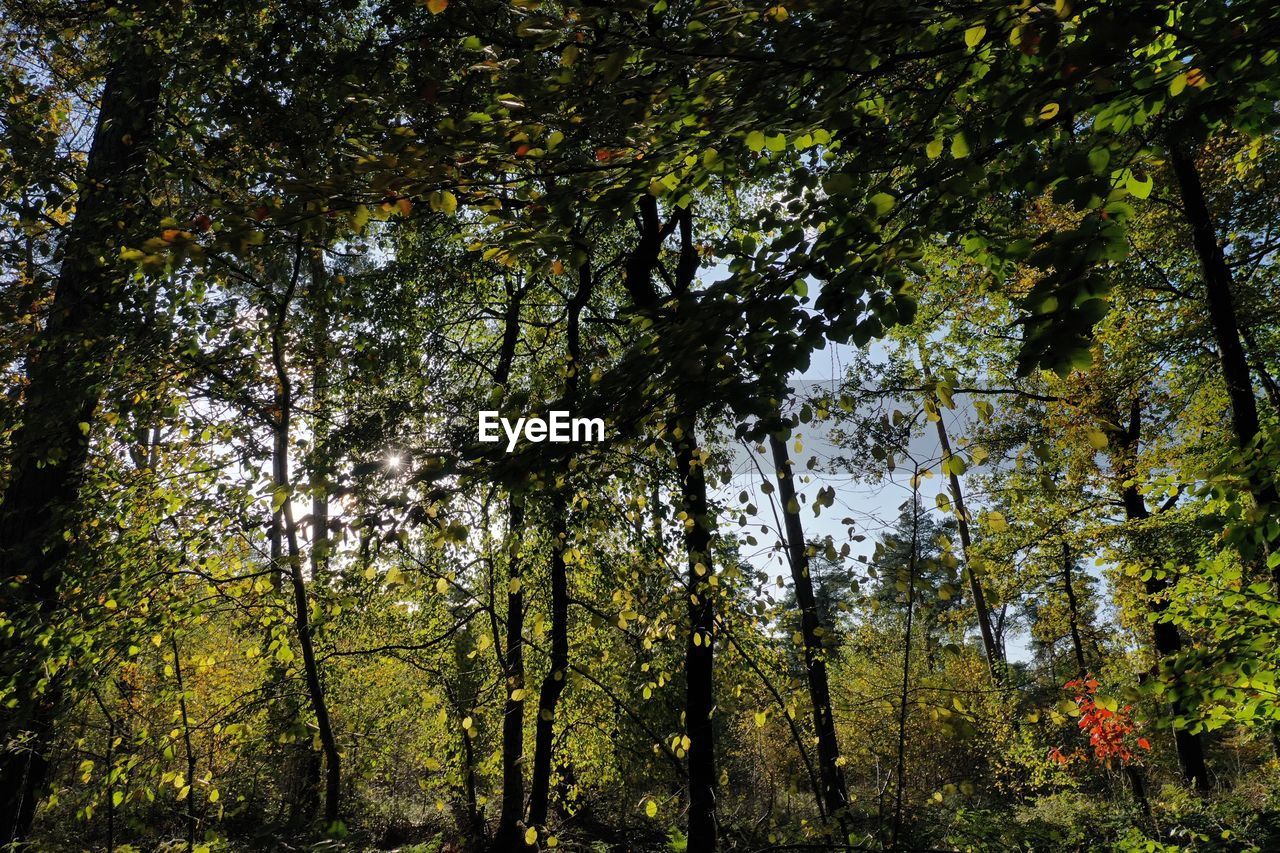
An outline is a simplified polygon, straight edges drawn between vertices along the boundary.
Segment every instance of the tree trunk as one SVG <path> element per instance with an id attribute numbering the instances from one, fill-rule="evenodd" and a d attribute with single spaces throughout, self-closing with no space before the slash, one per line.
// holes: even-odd
<path id="1" fill-rule="evenodd" d="M 288 573 L 293 592 L 295 628 L 302 653 L 305 679 L 326 764 L 325 821 L 331 825 L 338 820 L 340 793 L 340 758 L 331 724 L 312 639 L 308 596 L 295 520 L 293 513 L 289 465 L 287 453 L 292 411 L 292 384 L 286 364 L 284 326 L 297 278 L 296 273 L 280 304 L 277 320 L 272 332 L 272 358 L 275 369 L 277 389 L 276 399 L 277 441 L 283 440 L 284 454 L 276 454 L 274 472 L 275 488 L 284 495 L 281 505 L 285 538 L 288 546 Z"/>
<path id="2" fill-rule="evenodd" d="M 948 473 L 948 482 L 956 512 L 958 530 L 972 599 L 983 645 L 984 653 L 994 684 L 1003 685 L 1005 681 L 1006 663 L 992 627 L 982 580 L 981 570 L 973 557 L 971 532 L 962 489 L 958 475 L 952 467 Z M 943 465 L 947 465 L 954 456 L 948 433 L 941 416 L 941 407 L 935 394 L 932 401 L 937 408 L 936 430 L 941 448 Z M 932 380 L 923 345 L 920 349 L 923 374 L 927 382 Z"/>
<path id="3" fill-rule="evenodd" d="M 810 573 L 810 559 L 799 514 L 799 508 L 786 441 L 774 433 L 770 438 L 786 532 L 788 558 L 798 607 L 800 612 L 807 680 L 813 713 L 822 788 L 819 794 L 824 803 L 828 817 L 841 823 L 848 806 L 848 795 L 839 761 L 839 748 L 831 706 L 830 692 L 821 632 L 822 626 Z"/>
<path id="4" fill-rule="evenodd" d="M 1088 674 L 1088 670 L 1085 653 L 1079 628 L 1079 621 L 1078 602 L 1075 594 L 1072 576 L 1074 562 L 1071 556 L 1069 546 L 1063 541 L 1062 546 L 1064 588 L 1068 604 L 1069 631 L 1073 650 L 1077 665 L 1077 676 L 1083 678 Z"/>
<path id="5" fill-rule="evenodd" d="M 890 845 L 891 849 L 897 847 L 901 841 L 905 786 L 907 776 L 906 757 L 906 732 L 909 710 L 911 652 L 916 580 L 919 558 L 919 526 L 921 510 L 918 491 L 919 469 L 918 464 L 913 472 L 911 500 L 913 508 L 911 546 L 908 562 L 906 613 L 904 630 L 903 665 L 900 689 L 895 778 L 895 802 Z"/>
<path id="6" fill-rule="evenodd" d="M 329 279 L 324 263 L 324 252 L 320 248 L 310 251 L 311 301 L 313 305 L 312 330 L 312 442 L 310 473 L 312 492 L 312 539 L 310 557 L 312 582 L 324 585 L 327 576 L 331 549 L 329 530 L 329 491 L 332 468 L 328 445 L 330 421 L 329 390 L 330 379 L 328 350 L 331 327 L 329 295 L 325 287 Z"/>
<path id="7" fill-rule="evenodd" d="M 1182 139 L 1170 138 L 1168 151 L 1181 196 L 1183 213 L 1191 227 L 1194 247 L 1200 262 L 1205 286 L 1206 306 L 1214 333 L 1222 375 L 1230 403 L 1233 429 L 1237 443 L 1242 450 L 1248 451 L 1257 438 L 1260 428 L 1251 372 L 1241 338 L 1241 329 L 1234 302 L 1232 273 L 1227 263 L 1206 198 L 1193 153 Z M 1262 478 L 1251 470 L 1250 475 L 1251 490 L 1264 511 L 1270 514 L 1280 502 L 1274 482 Z M 1280 564 L 1271 571 L 1273 586 L 1280 591 Z"/>
<path id="8" fill-rule="evenodd" d="M 540 687 L 538 715 L 535 725 L 535 748 L 531 785 L 528 825 L 536 827 L 545 826 L 549 811 L 550 781 L 554 755 L 554 723 L 557 705 L 566 683 L 569 664 L 568 625 L 569 598 L 565 550 L 568 546 L 568 494 L 571 487 L 567 482 L 554 488 L 549 510 L 552 524 L 552 549 L 550 562 L 551 598 L 551 644 L 549 670 Z M 567 307 L 565 409 L 572 412 L 577 404 L 580 374 L 584 367 L 580 339 L 581 314 L 590 298 L 594 285 L 593 271 L 589 257 L 578 269 L 579 284 Z"/>
<path id="9" fill-rule="evenodd" d="M 0 804 L 0 843 L 19 842 L 29 834 L 36 806 L 44 792 L 55 719 L 60 698 L 59 675 L 48 685 L 38 636 L 45 632 L 59 606 L 59 590 L 69 546 L 63 535 L 73 524 L 88 453 L 88 438 L 107 378 L 118 333 L 120 305 L 132 271 L 122 267 L 118 252 L 137 235 L 147 216 L 146 153 L 153 136 L 163 75 L 158 53 L 147 51 L 132 33 L 123 33 L 117 60 L 107 74 L 76 213 L 68 229 L 50 314 L 28 363 L 22 424 L 13 437 L 6 484 L 0 506 L 0 610 L 17 617 L 19 625 L 0 642 L 0 683 L 11 687 L 13 705 L 0 712 L 0 790 L 7 792 Z"/>
<path id="10" fill-rule="evenodd" d="M 713 649 L 715 613 L 714 608 L 715 589 L 709 581 L 715 571 L 711 551 L 711 523 L 702 455 L 697 442 L 697 407 L 683 395 L 679 395 L 675 450 L 681 497 L 681 507 L 691 524 L 686 524 L 685 545 L 688 558 L 687 594 L 690 631 L 686 647 L 686 697 L 685 724 L 689 740 L 688 755 L 689 776 L 688 851 L 715 851 L 717 844 L 716 787 L 717 783 L 714 734 L 714 672 Z"/>
<path id="11" fill-rule="evenodd" d="M 1128 427 L 1119 433 L 1120 445 L 1117 449 L 1117 474 L 1127 521 L 1146 521 L 1150 516 L 1143 496 L 1133 478 L 1132 467 L 1137 454 L 1141 431 L 1141 400 L 1135 397 L 1131 403 Z M 1175 625 L 1159 618 L 1168 607 L 1163 597 L 1169 586 L 1168 580 L 1153 573 L 1144 583 L 1149 609 L 1157 617 L 1153 624 L 1153 648 L 1158 660 L 1177 654 L 1182 649 L 1182 640 Z M 1189 731 L 1174 729 L 1175 744 L 1179 765 L 1185 782 L 1200 791 L 1208 791 L 1209 784 L 1202 739 Z M 1177 699 L 1172 708 L 1175 716 L 1184 714 L 1183 699 Z"/>
<path id="12" fill-rule="evenodd" d="M 492 850 L 509 851 L 524 845 L 517 826 L 524 814 L 523 750 L 524 746 L 524 696 L 525 678 L 523 632 L 524 612 L 524 598 L 521 554 L 524 524 L 524 508 L 521 498 L 509 496 L 509 517 L 507 569 L 508 575 L 505 669 L 506 687 L 502 734 L 502 798 L 500 815 Z"/>
<path id="13" fill-rule="evenodd" d="M 506 690 L 502 731 L 502 798 L 498 823 L 491 849 L 496 853 L 505 853 L 524 847 L 519 824 L 524 815 L 524 713 L 525 671 L 523 633 L 524 617 L 523 561 L 524 499 L 513 490 L 508 494 L 507 569 L 506 648 L 503 660 Z M 494 383 L 504 390 L 508 384 L 519 338 L 520 309 L 523 293 L 521 286 L 508 287 L 504 331 Z"/>
<path id="14" fill-rule="evenodd" d="M 567 567 L 563 558 L 567 544 L 566 503 L 562 491 L 553 496 L 550 509 L 553 525 L 550 567 L 551 583 L 551 643 L 549 669 L 541 684 L 535 732 L 535 746 L 530 793 L 528 825 L 535 827 L 545 826 L 549 811 L 550 781 L 553 763 L 554 723 L 557 704 L 566 684 L 568 665 L 568 600 Z"/>
<path id="15" fill-rule="evenodd" d="M 186 839 L 188 853 L 194 850 L 197 827 L 196 792 L 194 781 L 196 770 L 196 758 L 191 738 L 191 728 L 186 699 L 186 686 L 183 673 L 179 646 L 175 634 L 171 634 L 170 639 L 175 675 L 179 693 L 179 710 L 182 729 L 186 767 L 185 781 L 189 787 L 185 802 Z"/>

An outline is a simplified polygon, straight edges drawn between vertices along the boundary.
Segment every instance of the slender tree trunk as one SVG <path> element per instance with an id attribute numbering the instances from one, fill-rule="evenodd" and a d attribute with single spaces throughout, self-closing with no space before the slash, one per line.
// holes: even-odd
<path id="1" fill-rule="evenodd" d="M 715 615 L 714 602 L 715 588 L 709 583 L 715 569 L 711 552 L 712 530 L 702 454 L 697 442 L 697 407 L 681 395 L 676 429 L 678 433 L 674 446 L 681 493 L 681 507 L 691 524 L 686 523 L 685 546 L 688 557 L 687 595 L 690 631 L 686 647 L 686 696 L 685 725 L 689 740 L 688 755 L 689 777 L 688 850 L 715 851 L 718 839 L 716 804 L 716 769 L 714 727 L 714 671 L 713 648 Z"/>
<path id="2" fill-rule="evenodd" d="M 958 530 L 972 599 L 983 645 L 984 653 L 994 683 L 1001 685 L 1005 683 L 1006 663 L 992 627 L 990 614 L 983 585 L 981 569 L 973 556 L 971 532 L 961 484 L 957 473 L 948 464 L 954 456 L 948 433 L 942 418 L 938 397 L 934 395 L 933 402 L 938 408 L 935 426 L 942 452 L 943 465 L 948 467 L 948 482 L 956 512 Z M 920 350 L 923 373 L 927 381 L 933 380 L 922 344 Z"/>
<path id="3" fill-rule="evenodd" d="M 915 588 L 918 564 L 920 507 L 917 486 L 914 485 L 910 499 L 913 507 L 911 545 L 908 563 L 906 614 L 904 634 L 904 656 L 899 699 L 899 710 L 894 811 L 890 847 L 895 848 L 901 843 L 901 837 L 906 775 L 906 729 L 909 711 L 911 647 L 915 598 Z M 912 483 L 919 484 L 918 464 L 913 472 Z"/>
<path id="4" fill-rule="evenodd" d="M 1068 611 L 1069 634 L 1076 663 L 1076 677 L 1081 680 L 1085 680 L 1089 673 L 1083 642 L 1079 628 L 1080 616 L 1073 580 L 1074 562 L 1068 544 L 1064 541 L 1062 545 L 1062 558 L 1064 589 L 1067 599 Z M 1147 818 L 1151 818 L 1151 812 L 1144 775 L 1140 766 L 1126 764 L 1122 770 L 1130 786 L 1132 795 Z"/>
<path id="5" fill-rule="evenodd" d="M 550 509 L 553 524 L 550 566 L 551 584 L 551 628 L 549 669 L 541 684 L 537 719 L 535 726 L 535 745 L 530 793 L 528 826 L 544 827 L 549 813 L 550 782 L 553 764 L 554 724 L 557 705 L 566 684 L 568 665 L 568 599 L 567 568 L 564 557 L 567 545 L 566 502 L 561 491 L 552 497 Z"/>
<path id="6" fill-rule="evenodd" d="M 1064 588 L 1068 604 L 1069 631 L 1073 650 L 1077 665 L 1077 674 L 1081 679 L 1088 674 L 1088 668 L 1085 653 L 1079 628 L 1079 618 L 1078 603 L 1075 593 L 1072 575 L 1074 562 L 1072 558 L 1068 544 L 1063 542 L 1062 547 Z"/>
<path id="7" fill-rule="evenodd" d="M 491 849 L 496 853 L 507 853 L 525 846 L 518 827 L 525 813 L 524 790 L 524 748 L 525 670 L 523 632 L 525 608 L 523 570 L 524 498 L 515 492 L 508 493 L 508 527 L 506 539 L 507 561 L 506 649 L 503 659 L 506 688 L 502 733 L 502 798 L 497 829 Z M 503 338 L 494 382 L 504 390 L 508 384 L 519 336 L 520 307 L 523 294 L 522 286 L 508 287 L 508 299 Z"/>
<path id="8" fill-rule="evenodd" d="M 1144 498 L 1133 478 L 1132 469 L 1138 450 L 1141 432 L 1141 401 L 1136 396 L 1131 403 L 1129 422 L 1126 429 L 1117 434 L 1121 442 L 1116 453 L 1117 474 L 1120 484 L 1121 498 L 1128 522 L 1140 522 L 1151 518 Z M 1158 661 L 1176 654 L 1182 649 L 1182 640 L 1175 625 L 1159 618 L 1169 606 L 1163 597 L 1169 585 L 1168 579 L 1152 573 L 1144 583 L 1149 609 L 1157 617 L 1153 623 L 1153 647 Z M 1200 791 L 1208 791 L 1209 783 L 1202 738 L 1184 729 L 1174 729 L 1174 736 L 1179 765 L 1185 782 Z M 1185 713 L 1182 698 L 1174 701 L 1173 710 L 1175 716 Z"/>
<path id="9" fill-rule="evenodd" d="M 59 606 L 59 591 L 69 544 L 63 534 L 73 525 L 88 454 L 88 441 L 119 333 L 119 307 L 131 274 L 118 258 L 120 249 L 134 239 L 147 217 L 146 154 L 153 136 L 163 74 L 158 52 L 148 52 L 135 33 L 115 31 L 122 41 L 117 47 L 117 60 L 107 74 L 75 216 L 68 229 L 50 314 L 28 363 L 21 428 L 13 435 L 6 484 L 0 504 L 0 611 L 19 617 L 13 631 L 0 640 L 0 682 L 13 686 L 0 717 L 0 844 L 25 840 L 44 791 L 60 693 L 60 674 L 47 686 L 42 644 L 33 640 L 47 628 Z"/>
<path id="10" fill-rule="evenodd" d="M 186 768 L 186 782 L 189 787 L 185 802 L 186 837 L 188 853 L 194 849 L 197 829 L 197 814 L 194 778 L 196 773 L 197 762 L 191 738 L 191 729 L 186 700 L 186 686 L 182 668 L 180 652 L 176 637 L 171 635 L 171 648 L 174 664 L 174 671 L 179 692 L 179 709 L 182 728 Z"/>
<path id="11" fill-rule="evenodd" d="M 686 692 L 685 725 L 690 743 L 688 751 L 688 851 L 700 853 L 715 853 L 719 835 L 716 812 L 716 769 L 713 715 L 714 707 L 714 589 L 709 582 L 714 569 L 711 551 L 713 521 L 710 515 L 702 453 L 696 440 L 700 408 L 697 401 L 701 365 L 691 362 L 682 363 L 668 431 L 679 482 L 680 505 L 686 516 L 684 541 L 688 562 L 687 592 L 690 629 L 686 647 Z M 664 241 L 678 226 L 680 234 L 680 249 L 673 292 L 679 303 L 677 313 L 698 310 L 691 292 L 699 261 L 693 241 L 693 224 L 691 208 L 677 209 L 666 226 L 662 223 L 656 197 L 645 193 L 637 201 L 640 237 L 624 264 L 624 282 L 635 309 L 656 320 L 666 319 L 652 276 Z"/>
<path id="12" fill-rule="evenodd" d="M 461 732 L 464 764 L 464 807 L 466 811 L 466 831 L 478 842 L 483 841 L 484 831 L 484 819 L 478 803 L 476 778 L 474 749 L 469 731 Z"/>
<path id="13" fill-rule="evenodd" d="M 296 267 L 293 279 L 280 304 L 277 319 L 272 332 L 272 358 L 276 374 L 277 393 L 276 398 L 277 436 L 283 437 L 284 453 L 276 455 L 274 477 L 276 489 L 285 493 L 281 506 L 285 538 L 288 546 L 288 573 L 293 592 L 295 629 L 302 653 L 305 679 L 325 759 L 325 820 L 329 825 L 338 820 L 341 788 L 340 758 L 330 720 L 313 644 L 309 602 L 295 520 L 293 515 L 288 452 L 293 397 L 292 384 L 286 365 L 284 326 L 297 279 Z"/>
<path id="14" fill-rule="evenodd" d="M 1237 442 L 1247 448 L 1259 431 L 1259 421 L 1250 370 L 1242 343 L 1234 301 L 1232 275 L 1220 244 L 1193 153 L 1181 139 L 1170 139 L 1168 150 L 1182 201 L 1183 214 L 1191 227 L 1194 247 L 1200 263 L 1204 280 L 1206 303 L 1217 346 L 1222 374 L 1230 402 L 1233 426 Z"/>
<path id="15" fill-rule="evenodd" d="M 310 252 L 311 301 L 313 305 L 312 330 L 312 423 L 313 445 L 311 454 L 312 518 L 312 539 L 310 555 L 312 581 L 320 585 L 326 582 L 331 551 L 331 542 L 329 534 L 329 491 L 332 466 L 328 447 L 330 423 L 329 384 L 329 339 L 332 331 L 327 286 L 329 279 L 324 263 L 323 249 L 315 249 Z"/>
<path id="16" fill-rule="evenodd" d="M 554 488 L 549 511 L 552 524 L 552 548 L 550 564 L 551 586 L 551 644 L 549 670 L 540 687 L 538 716 L 535 725 L 535 749 L 530 791 L 529 826 L 544 827 L 549 813 L 550 781 L 554 756 L 554 724 L 557 705 L 566 684 L 569 661 L 568 631 L 569 597 L 565 551 L 568 546 L 568 492 L 571 486 L 567 483 Z M 584 367 L 580 339 L 581 314 L 590 298 L 594 283 L 590 257 L 579 267 L 579 286 L 567 307 L 565 409 L 572 411 L 577 403 L 580 374 Z"/>
<path id="17" fill-rule="evenodd" d="M 1172 137 L 1167 146 L 1183 204 L 1183 213 L 1191 227 L 1193 242 L 1203 274 L 1207 310 L 1214 333 L 1222 375 L 1230 403 L 1233 429 L 1237 443 L 1242 450 L 1249 450 L 1258 437 L 1260 425 L 1251 372 L 1241 338 L 1241 328 L 1236 311 L 1231 270 L 1227 263 L 1207 201 L 1194 155 L 1184 140 Z M 1280 502 L 1274 482 L 1250 471 L 1251 490 L 1258 502 L 1269 515 Z M 1271 571 L 1273 586 L 1280 591 L 1280 564 Z"/>
<path id="18" fill-rule="evenodd" d="M 831 630 L 821 624 L 810 572 L 810 556 L 803 532 L 786 440 L 773 433 L 770 438 L 787 538 L 787 550 L 795 594 L 800 612 L 807 680 L 813 713 L 822 790 L 819 795 L 824 802 L 828 816 L 842 823 L 848 804 L 848 794 L 840 767 L 838 742 L 832 711 L 825 652 L 822 641 L 823 629 Z"/>
<path id="19" fill-rule="evenodd" d="M 503 781 L 501 811 L 493 845 L 493 851 L 509 851 L 524 843 L 517 828 L 524 813 L 523 745 L 524 741 L 524 699 L 525 679 L 523 629 L 524 616 L 523 555 L 524 505 L 519 496 L 511 495 L 508 502 L 509 529 L 507 536 L 507 564 L 508 576 L 505 667 L 506 689 L 502 734 L 502 771 Z"/>

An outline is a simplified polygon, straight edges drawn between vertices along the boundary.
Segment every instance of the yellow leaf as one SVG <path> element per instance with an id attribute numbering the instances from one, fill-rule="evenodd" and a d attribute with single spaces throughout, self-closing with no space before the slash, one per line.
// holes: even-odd
<path id="1" fill-rule="evenodd" d="M 1060 108 L 1056 102 L 1048 102 L 1040 111 L 1039 116 L 1040 120 L 1045 121 L 1051 120 L 1058 115 Z"/>
<path id="2" fill-rule="evenodd" d="M 651 819 L 656 817 L 658 810 L 656 802 L 652 800 L 647 800 L 645 807 L 645 815 Z"/>
<path id="3" fill-rule="evenodd" d="M 1005 532 L 1008 528 L 1008 524 L 1006 519 L 1002 513 L 995 511 L 989 512 L 987 518 L 990 529 L 995 532 Z"/>
<path id="4" fill-rule="evenodd" d="M 537 841 L 537 832 L 536 828 L 531 827 L 524 833 L 524 841 L 527 846 L 534 846 Z"/>
<path id="5" fill-rule="evenodd" d="M 956 159 L 962 159 L 967 157 L 970 152 L 970 148 L 966 138 L 963 132 L 957 134 L 952 138 L 951 151 L 952 157 Z"/>
<path id="6" fill-rule="evenodd" d="M 936 159 L 941 155 L 944 145 L 944 141 L 941 138 L 930 141 L 926 146 L 926 156 L 930 159 Z"/>
<path id="7" fill-rule="evenodd" d="M 1107 448 L 1109 442 L 1106 433 L 1098 429 L 1089 429 L 1086 434 L 1087 440 L 1092 447 L 1097 450 L 1102 450 Z"/>
<path id="8" fill-rule="evenodd" d="M 966 29 L 964 36 L 964 40 L 967 47 L 971 49 L 975 48 L 984 38 L 987 31 L 985 26 L 981 25 L 977 25 Z"/>
<path id="9" fill-rule="evenodd" d="M 431 194 L 429 201 L 431 208 L 435 211 L 450 214 L 455 212 L 458 204 L 456 196 L 451 191 L 443 190 Z"/>

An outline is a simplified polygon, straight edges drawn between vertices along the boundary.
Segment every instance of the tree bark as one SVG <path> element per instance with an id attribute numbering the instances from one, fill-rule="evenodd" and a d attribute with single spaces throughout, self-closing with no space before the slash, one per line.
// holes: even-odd
<path id="1" fill-rule="evenodd" d="M 810 557 L 799 514 L 799 509 L 786 440 L 772 433 L 770 438 L 785 526 L 787 551 L 796 598 L 801 617 L 806 673 L 817 739 L 818 762 L 822 788 L 819 794 L 824 803 L 828 817 L 842 824 L 848 805 L 848 796 L 839 760 L 839 748 L 832 710 L 822 630 L 810 569 Z"/>
<path id="2" fill-rule="evenodd" d="M 680 395 L 676 425 L 678 432 L 674 447 L 681 494 L 681 506 L 686 515 L 685 547 L 688 557 L 687 595 L 690 630 L 686 647 L 686 697 L 685 724 L 689 740 L 688 755 L 689 777 L 688 850 L 715 851 L 718 839 L 716 804 L 716 771 L 714 725 L 714 590 L 709 581 L 715 571 L 711 551 L 711 525 L 703 460 L 697 441 L 697 408 L 686 396 Z"/>
<path id="3" fill-rule="evenodd" d="M 984 653 L 994 684 L 1001 685 L 1005 684 L 1006 663 L 992 627 L 990 614 L 982 581 L 981 571 L 973 557 L 971 532 L 961 484 L 957 473 L 952 467 L 948 472 L 948 482 L 956 512 L 958 530 L 972 599 L 983 645 Z M 945 467 L 954 456 L 948 433 L 941 415 L 941 407 L 935 393 L 933 400 L 938 415 L 935 426 L 942 452 L 942 459 Z M 931 382 L 932 378 L 922 345 L 920 351 L 923 373 L 926 380 Z"/>
<path id="4" fill-rule="evenodd" d="M 907 776 L 906 755 L 906 733 L 909 711 L 911 648 L 915 599 L 915 588 L 919 558 L 919 526 L 921 510 L 918 491 L 919 469 L 918 464 L 913 472 L 911 500 L 913 508 L 911 546 L 908 563 L 907 593 L 903 651 L 904 655 L 900 689 L 895 778 L 895 799 L 890 848 L 898 846 L 901 840 L 905 785 Z"/>
<path id="5" fill-rule="evenodd" d="M 1213 330 L 1219 357 L 1220 368 L 1230 403 L 1233 429 L 1237 443 L 1242 450 L 1249 451 L 1259 434 L 1260 424 L 1251 371 L 1241 339 L 1241 327 L 1237 316 L 1233 292 L 1233 277 L 1220 244 L 1193 153 L 1182 139 L 1171 137 L 1167 146 L 1182 201 L 1183 214 L 1191 227 L 1193 242 L 1203 275 L 1207 310 Z M 1274 482 L 1251 470 L 1249 478 L 1254 497 L 1269 515 L 1280 502 Z M 1273 587 L 1280 591 L 1280 564 L 1271 571 Z"/>
<path id="6" fill-rule="evenodd" d="M 553 521 L 551 558 L 550 562 L 551 594 L 550 658 L 548 671 L 542 682 L 539 695 L 538 715 L 535 726 L 535 747 L 530 792 L 528 826 L 545 826 L 549 812 L 550 780 L 553 765 L 554 723 L 557 705 L 566 683 L 568 664 L 568 600 L 567 567 L 563 556 L 567 544 L 566 503 L 562 494 L 558 492 L 551 501 L 550 511 Z"/>
<path id="7" fill-rule="evenodd" d="M 1074 655 L 1076 660 L 1078 677 L 1083 678 L 1088 674 L 1088 668 L 1085 653 L 1079 628 L 1079 619 L 1078 602 L 1075 594 L 1073 580 L 1073 561 L 1068 543 L 1062 542 L 1064 589 L 1068 604 L 1068 615 L 1069 629 Z"/>
<path id="8" fill-rule="evenodd" d="M 496 853 L 520 850 L 524 845 L 518 826 L 525 813 L 524 790 L 524 710 L 525 672 L 523 635 L 524 615 L 523 563 L 524 499 L 513 491 L 508 493 L 508 528 L 506 538 L 507 570 L 506 647 L 503 662 L 506 688 L 502 733 L 502 798 L 498 823 L 491 849 Z M 504 332 L 494 379 L 496 385 L 506 391 L 519 339 L 519 322 L 523 288 L 518 284 L 513 288 L 508 286 Z"/>
<path id="9" fill-rule="evenodd" d="M 1150 513 L 1134 479 L 1133 465 L 1137 454 L 1141 432 L 1141 401 L 1136 397 L 1131 401 L 1129 422 L 1126 428 L 1117 434 L 1120 440 L 1117 450 L 1117 480 L 1120 484 L 1121 498 L 1128 522 L 1144 521 L 1150 518 Z M 1158 618 L 1169 606 L 1163 597 L 1169 586 L 1168 580 L 1153 573 L 1143 582 L 1149 609 L 1157 617 L 1152 626 L 1153 648 L 1158 660 L 1177 654 L 1182 648 L 1182 641 L 1176 625 Z M 1209 783 L 1202 739 L 1197 735 L 1185 730 L 1174 729 L 1175 747 L 1180 768 L 1185 782 L 1199 791 L 1208 791 Z M 1175 716 L 1183 713 L 1182 700 L 1176 700 L 1173 709 Z"/>
<path id="10" fill-rule="evenodd" d="M 135 33 L 123 33 L 117 59 L 107 74 L 75 216 L 68 230 L 50 314 L 29 361 L 22 423 L 13 438 L 0 515 L 0 610 L 17 623 L 0 643 L 0 680 L 14 704 L 0 712 L 0 790 L 8 792 L 0 803 L 0 843 L 20 842 L 29 834 L 36 806 L 43 795 L 60 694 L 60 675 L 44 686 L 43 644 L 34 640 L 47 631 L 60 604 L 59 591 L 69 546 L 63 534 L 73 525 L 88 455 L 89 437 L 119 334 L 120 305 L 132 273 L 119 258 L 119 251 L 139 232 L 147 217 L 147 152 L 154 134 L 163 72 L 158 53 L 148 51 Z"/>
<path id="11" fill-rule="evenodd" d="M 317 248 L 310 252 L 311 301 L 313 305 L 312 328 L 312 446 L 310 471 L 312 494 L 311 526 L 312 538 L 310 555 L 311 575 L 314 583 L 322 584 L 326 582 L 331 550 L 329 531 L 329 490 L 332 467 L 328 446 L 330 418 L 329 395 L 329 340 L 331 332 L 330 302 L 326 286 L 329 279 L 324 263 L 324 251 Z"/>
<path id="12" fill-rule="evenodd" d="M 274 476 L 275 488 L 285 494 L 280 507 L 283 518 L 283 528 L 288 551 L 288 573 L 293 593 L 295 627 L 303 659 L 304 675 L 325 759 L 325 822 L 331 825 L 338 820 L 341 788 L 340 758 L 329 715 L 313 644 L 308 595 L 295 519 L 293 514 L 288 449 L 293 400 L 292 383 L 286 364 L 284 326 L 298 275 L 295 267 L 293 279 L 280 303 L 276 322 L 272 331 L 271 347 L 277 388 L 275 405 L 277 421 L 276 432 L 278 445 L 283 440 L 284 453 L 275 455 Z"/>
<path id="13" fill-rule="evenodd" d="M 498 825 L 492 849 L 496 852 L 516 849 L 523 843 L 517 826 L 524 814 L 524 698 L 525 677 L 523 636 L 524 600 L 521 554 L 524 524 L 524 508 L 522 499 L 510 495 L 508 503 L 509 528 L 507 536 L 507 562 L 508 590 L 507 594 L 506 647 L 504 662 L 507 695 L 505 699 L 502 734 L 502 800 Z"/>
<path id="14" fill-rule="evenodd" d="M 557 705 L 566 684 L 569 663 L 568 624 L 569 598 L 565 550 L 568 545 L 568 494 L 571 486 L 566 482 L 554 488 L 549 510 L 552 526 L 552 549 L 550 563 L 551 597 L 551 642 L 549 670 L 540 687 L 538 715 L 535 726 L 535 749 L 531 782 L 528 825 L 538 827 L 545 826 L 549 812 L 550 780 L 554 756 L 554 723 Z M 564 407 L 572 412 L 578 400 L 579 380 L 583 365 L 580 334 L 581 314 L 590 298 L 594 285 L 590 257 L 580 266 L 578 287 L 567 307 L 566 343 L 567 372 L 564 397 Z"/>

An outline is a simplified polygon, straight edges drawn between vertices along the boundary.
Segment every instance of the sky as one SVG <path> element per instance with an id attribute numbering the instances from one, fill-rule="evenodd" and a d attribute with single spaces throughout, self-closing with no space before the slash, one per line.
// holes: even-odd
<path id="1" fill-rule="evenodd" d="M 901 467 L 879 484 L 860 482 L 831 463 L 838 452 L 830 434 L 830 425 L 815 419 L 793 433 L 792 441 L 799 440 L 804 448 L 792 457 L 806 538 L 811 541 L 830 536 L 837 549 L 848 542 L 852 561 L 860 555 L 870 559 L 877 539 L 892 527 L 902 505 L 911 498 L 910 473 Z M 739 492 L 745 491 L 758 512 L 747 518 L 747 529 L 759 541 L 756 547 L 741 546 L 743 555 L 751 564 L 790 584 L 789 571 L 777 546 L 781 538 L 778 532 L 776 494 L 766 495 L 760 490 L 761 476 L 774 477 L 771 455 L 738 442 L 732 447 L 730 480 L 717 488 L 717 498 L 737 508 Z M 855 351 L 847 345 L 831 345 L 815 354 L 808 369 L 792 375 L 790 384 L 798 396 L 837 389 L 848 365 L 855 359 Z M 927 430 L 911 442 L 908 450 L 925 464 L 938 462 L 942 450 L 933 431 Z M 1011 661 L 1028 661 L 1030 654 L 1025 634 L 1006 631 L 1006 652 Z M 969 414 L 959 398 L 956 409 L 941 412 L 953 435 L 963 435 Z M 934 496 L 946 486 L 940 475 L 922 482 L 920 493 L 925 509 L 934 512 Z M 809 505 L 819 488 L 835 487 L 835 503 L 816 517 Z M 872 360 L 883 360 L 887 354 L 882 344 L 876 343 L 869 350 Z M 810 456 L 817 456 L 817 465 L 812 471 L 805 467 Z M 845 518 L 853 518 L 854 525 L 842 523 Z M 865 538 L 857 542 L 851 537 L 860 535 Z M 914 408 L 906 403 L 898 408 Z"/>

